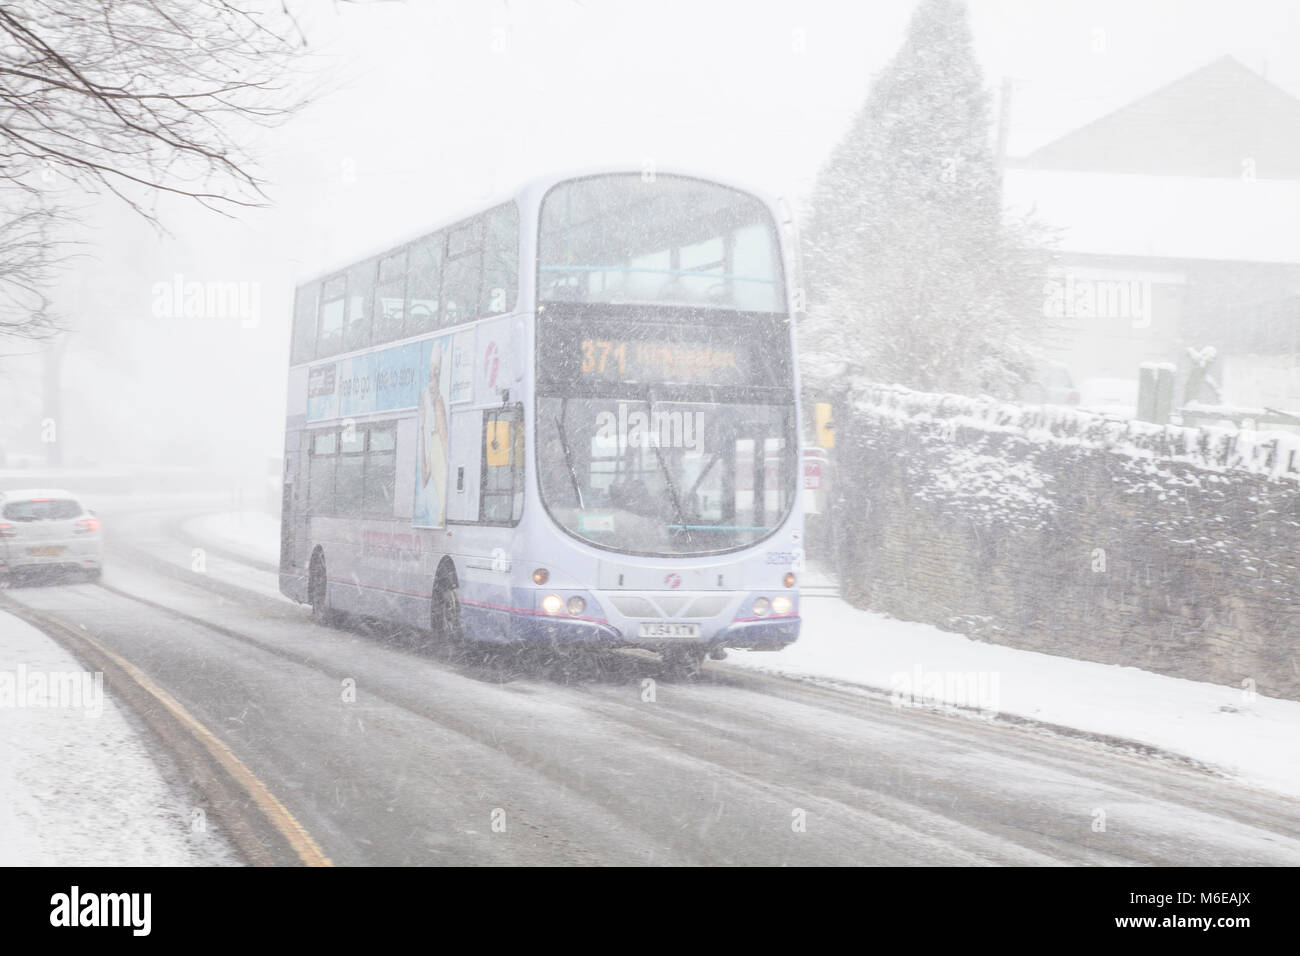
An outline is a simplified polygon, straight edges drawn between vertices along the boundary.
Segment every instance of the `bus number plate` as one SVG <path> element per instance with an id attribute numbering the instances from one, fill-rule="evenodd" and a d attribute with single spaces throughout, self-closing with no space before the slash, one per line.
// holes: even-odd
<path id="1" fill-rule="evenodd" d="M 701 631 L 701 625 L 697 623 L 687 623 L 660 621 L 640 622 L 639 627 L 639 637 L 644 638 L 699 638 Z"/>

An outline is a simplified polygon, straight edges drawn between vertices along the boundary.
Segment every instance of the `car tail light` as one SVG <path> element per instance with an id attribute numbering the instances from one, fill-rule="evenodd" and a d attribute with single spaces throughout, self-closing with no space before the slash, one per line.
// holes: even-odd
<path id="1" fill-rule="evenodd" d="M 0 538 L 7 537 L 16 537 L 16 532 L 13 525 L 6 523 L 0 523 Z"/>
<path id="2" fill-rule="evenodd" d="M 98 518 L 93 517 L 78 520 L 74 529 L 74 533 L 86 533 L 95 532 L 100 530 L 101 524 Z"/>

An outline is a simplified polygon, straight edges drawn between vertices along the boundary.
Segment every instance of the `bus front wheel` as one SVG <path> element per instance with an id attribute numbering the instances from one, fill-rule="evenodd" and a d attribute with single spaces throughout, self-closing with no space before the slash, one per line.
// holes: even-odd
<path id="1" fill-rule="evenodd" d="M 700 675 L 707 650 L 698 648 L 677 647 L 662 649 L 661 655 L 664 674 L 671 679 L 692 679 Z"/>

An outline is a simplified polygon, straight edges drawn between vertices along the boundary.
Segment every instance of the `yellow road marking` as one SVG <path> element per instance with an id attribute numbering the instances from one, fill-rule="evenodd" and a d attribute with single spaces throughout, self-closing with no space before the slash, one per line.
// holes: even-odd
<path id="1" fill-rule="evenodd" d="M 333 866 L 332 862 L 315 842 L 304 827 L 247 766 L 242 763 L 229 748 L 197 719 L 179 702 L 132 664 L 108 648 L 87 632 L 78 632 L 78 636 L 119 667 L 157 700 L 202 743 L 209 753 L 249 795 L 276 829 L 282 834 L 302 862 L 308 866 Z"/>

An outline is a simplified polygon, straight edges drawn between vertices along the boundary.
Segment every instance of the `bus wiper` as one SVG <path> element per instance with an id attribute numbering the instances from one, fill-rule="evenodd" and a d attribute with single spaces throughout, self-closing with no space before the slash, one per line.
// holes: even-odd
<path id="1" fill-rule="evenodd" d="M 556 419 L 557 428 L 567 471 L 580 509 L 586 509 L 580 486 L 573 463 L 572 454 L 567 441 L 564 422 L 567 414 L 567 398 L 562 398 L 561 403 L 561 409 L 560 414 Z"/>
<path id="2" fill-rule="evenodd" d="M 655 453 L 656 458 L 665 479 L 666 487 L 676 515 L 680 523 L 688 545 L 694 545 L 687 519 L 669 470 L 656 439 L 651 445 Z M 654 422 L 654 414 L 652 392 L 647 387 L 645 400 L 649 421 Z"/>
<path id="3" fill-rule="evenodd" d="M 721 459 L 721 451 L 715 451 L 709 460 L 701 470 L 699 475 L 687 493 L 688 497 L 694 497 L 698 489 L 705 479 L 713 467 Z"/>

